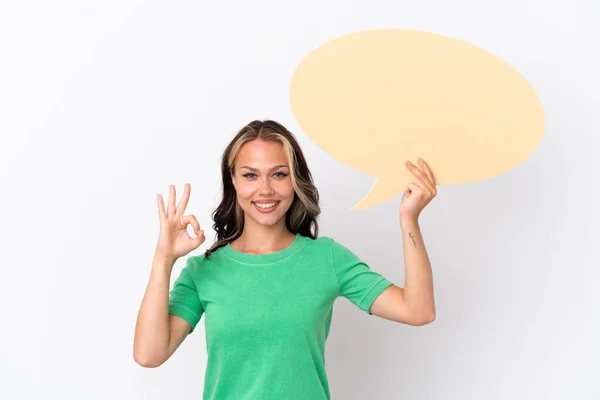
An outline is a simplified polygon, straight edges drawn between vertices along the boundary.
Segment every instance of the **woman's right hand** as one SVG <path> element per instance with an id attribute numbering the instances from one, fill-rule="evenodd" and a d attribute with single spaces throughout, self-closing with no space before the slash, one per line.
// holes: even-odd
<path id="1" fill-rule="evenodd" d="M 160 231 L 156 250 L 155 257 L 170 259 L 174 261 L 200 246 L 205 240 L 204 231 L 200 229 L 200 225 L 194 215 L 183 215 L 190 196 L 191 185 L 187 183 L 184 186 L 184 192 L 177 208 L 175 206 L 176 194 L 174 185 L 170 185 L 169 201 L 167 211 L 165 209 L 163 199 L 160 194 L 157 195 L 159 212 L 160 226 Z M 191 224 L 197 237 L 193 238 L 187 233 L 187 224 Z"/>

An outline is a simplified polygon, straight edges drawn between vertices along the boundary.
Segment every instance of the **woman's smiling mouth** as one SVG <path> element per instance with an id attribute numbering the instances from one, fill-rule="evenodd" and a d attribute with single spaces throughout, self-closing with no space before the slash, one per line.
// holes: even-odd
<path id="1" fill-rule="evenodd" d="M 252 202 L 255 207 L 259 212 L 264 213 L 269 213 L 275 210 L 280 202 L 281 201 L 274 201 L 276 202 L 264 203 L 260 203 Z"/>

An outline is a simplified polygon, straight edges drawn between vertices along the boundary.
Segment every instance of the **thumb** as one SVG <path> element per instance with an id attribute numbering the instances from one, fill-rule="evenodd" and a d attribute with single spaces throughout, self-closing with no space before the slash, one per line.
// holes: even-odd
<path id="1" fill-rule="evenodd" d="M 201 230 L 196 233 L 197 236 L 194 238 L 192 238 L 192 243 L 193 243 L 195 247 L 193 248 L 198 248 L 205 240 L 204 232 L 205 231 Z"/>

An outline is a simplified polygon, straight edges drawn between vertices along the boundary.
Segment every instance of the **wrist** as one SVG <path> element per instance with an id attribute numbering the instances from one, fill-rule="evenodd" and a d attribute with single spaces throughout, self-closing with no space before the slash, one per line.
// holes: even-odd
<path id="1" fill-rule="evenodd" d="M 400 214 L 400 221 L 402 225 L 413 225 L 418 224 L 418 216 L 410 215 L 406 215 Z"/>
<path id="2" fill-rule="evenodd" d="M 175 263 L 177 261 L 177 257 L 169 256 L 158 253 L 155 253 L 155 254 L 153 258 L 153 265 L 161 266 L 172 268 L 172 267 Z"/>

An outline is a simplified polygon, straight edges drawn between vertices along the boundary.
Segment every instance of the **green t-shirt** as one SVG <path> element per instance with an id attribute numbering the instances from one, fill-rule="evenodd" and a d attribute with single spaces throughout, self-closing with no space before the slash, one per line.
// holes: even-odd
<path id="1" fill-rule="evenodd" d="M 346 247 L 328 237 L 313 239 L 298 234 L 290 247 L 274 253 L 255 255 L 236 251 L 229 244 L 214 251 L 207 261 L 203 255 L 189 257 L 170 293 L 168 312 L 189 321 L 192 333 L 204 313 L 205 315 L 205 333 L 208 358 L 204 383 L 203 400 L 312 400 L 331 399 L 325 367 L 325 343 L 329 333 L 334 302 L 338 296 L 343 296 L 369 315 L 372 302 L 392 283 L 378 273 L 373 271 Z"/>

